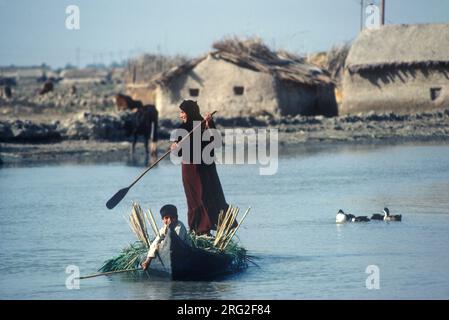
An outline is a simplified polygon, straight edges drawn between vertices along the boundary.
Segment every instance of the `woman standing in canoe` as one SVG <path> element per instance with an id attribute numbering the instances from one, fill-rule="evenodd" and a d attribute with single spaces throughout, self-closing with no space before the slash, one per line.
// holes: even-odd
<path id="1" fill-rule="evenodd" d="M 183 158 L 182 165 L 182 177 L 184 189 L 186 195 L 188 210 L 188 222 L 189 228 L 197 234 L 209 234 L 211 230 L 216 230 L 219 212 L 222 210 L 226 211 L 228 207 L 217 172 L 215 163 L 208 164 L 204 163 L 200 154 L 198 158 L 202 161 L 196 165 L 194 162 L 192 135 L 190 140 L 182 143 L 190 143 L 190 146 L 180 146 L 181 150 L 188 147 L 190 148 L 190 159 Z M 194 124 L 204 121 L 201 127 L 201 133 L 208 129 L 216 128 L 211 116 L 208 112 L 204 118 L 201 116 L 199 106 L 195 101 L 189 100 L 184 100 L 180 106 L 180 118 L 182 122 L 180 128 L 190 132 L 194 129 Z M 201 150 L 194 150 L 198 152 L 202 151 L 209 142 L 201 142 Z M 178 147 L 177 143 L 172 143 L 172 150 Z"/>

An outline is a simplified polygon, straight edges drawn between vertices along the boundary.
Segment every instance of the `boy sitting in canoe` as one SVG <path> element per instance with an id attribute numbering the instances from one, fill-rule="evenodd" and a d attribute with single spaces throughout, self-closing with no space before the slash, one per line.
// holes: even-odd
<path id="1" fill-rule="evenodd" d="M 174 205 L 168 204 L 162 207 L 160 211 L 161 216 L 164 226 L 159 230 L 159 234 L 153 241 L 150 246 L 147 256 L 146 260 L 141 263 L 142 269 L 145 270 L 148 268 L 152 260 L 155 256 L 160 244 L 164 241 L 164 239 L 169 227 L 173 227 L 174 230 L 181 240 L 189 244 L 190 246 L 190 239 L 188 236 L 187 231 L 183 223 L 178 220 L 177 208 Z"/>

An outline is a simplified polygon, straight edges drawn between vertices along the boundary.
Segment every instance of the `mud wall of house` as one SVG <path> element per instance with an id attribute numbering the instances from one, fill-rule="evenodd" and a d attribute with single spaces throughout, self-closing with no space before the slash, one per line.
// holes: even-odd
<path id="1" fill-rule="evenodd" d="M 424 68 L 416 67 L 408 67 L 410 68 L 395 69 L 391 68 L 374 70 L 351 74 L 346 69 L 343 84 L 343 103 L 340 112 L 342 114 L 374 111 L 379 112 L 412 113 L 445 108 L 449 108 L 449 68 L 445 67 L 428 67 Z"/>
<path id="2" fill-rule="evenodd" d="M 171 81 L 169 87 L 159 87 L 156 94 L 156 104 L 160 111 L 161 117 L 176 117 L 179 111 L 178 107 L 184 98 L 198 101 L 202 113 L 218 110 L 220 116 L 227 117 L 253 115 L 268 112 L 272 114 L 279 113 L 278 106 L 278 98 L 276 82 L 270 74 L 239 67 L 233 64 L 210 56 L 199 64 L 191 71 Z"/>

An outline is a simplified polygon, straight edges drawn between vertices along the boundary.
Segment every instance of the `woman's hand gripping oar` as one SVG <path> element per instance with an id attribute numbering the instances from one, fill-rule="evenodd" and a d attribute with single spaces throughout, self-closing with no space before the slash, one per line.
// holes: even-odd
<path id="1" fill-rule="evenodd" d="M 133 186 L 149 171 L 168 155 L 170 154 L 172 150 L 170 149 L 167 151 L 157 160 L 149 167 L 142 172 L 129 186 L 121 189 L 113 196 L 107 201 L 106 206 L 109 209 L 113 209 L 126 195 L 132 186 Z M 203 124 L 206 120 L 203 120 L 203 121 L 194 127 L 191 132 L 188 133 L 178 144 L 178 146 L 182 144 L 187 138 L 191 136 L 194 131 Z M 211 113 L 211 117 L 213 115 L 218 111 L 215 111 Z"/>

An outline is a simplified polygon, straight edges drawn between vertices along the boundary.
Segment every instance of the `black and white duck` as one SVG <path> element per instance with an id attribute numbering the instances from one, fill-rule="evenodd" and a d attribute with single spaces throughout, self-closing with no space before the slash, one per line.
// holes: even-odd
<path id="1" fill-rule="evenodd" d="M 351 221 L 354 222 L 368 222 L 371 220 L 366 216 L 356 216 L 358 217 L 353 217 Z"/>
<path id="2" fill-rule="evenodd" d="M 384 219 L 384 214 L 376 213 L 374 213 L 373 215 L 372 213 L 371 220 L 379 220 L 383 221 Z"/>
<path id="3" fill-rule="evenodd" d="M 340 209 L 337 214 L 336 217 L 336 223 L 355 222 L 367 222 L 371 220 L 368 217 L 364 216 L 353 216 L 355 215 L 345 213 L 344 211 Z"/>
<path id="4" fill-rule="evenodd" d="M 343 223 L 351 221 L 355 216 L 350 214 L 346 214 L 343 210 L 340 209 L 337 214 L 336 217 L 336 223 Z"/>
<path id="5" fill-rule="evenodd" d="M 391 215 L 388 208 L 385 207 L 383 210 L 384 215 L 383 220 L 386 221 L 401 221 L 402 217 L 402 215 Z"/>

